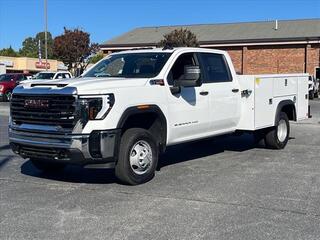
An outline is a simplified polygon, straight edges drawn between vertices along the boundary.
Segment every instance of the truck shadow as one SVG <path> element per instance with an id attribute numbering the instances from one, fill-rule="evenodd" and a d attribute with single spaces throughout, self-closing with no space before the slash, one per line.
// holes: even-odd
<path id="1" fill-rule="evenodd" d="M 228 135 L 217 137 L 207 139 L 195 142 L 187 143 L 175 146 L 168 147 L 166 153 L 161 156 L 160 159 L 157 170 L 159 170 L 164 167 L 182 162 L 189 161 L 221 153 L 225 151 L 233 151 L 240 152 L 248 150 L 255 148 L 260 148 L 265 146 L 255 144 L 252 134 L 244 134 L 240 136 L 234 135 Z"/>
<path id="2" fill-rule="evenodd" d="M 240 136 L 231 135 L 212 138 L 195 142 L 177 145 L 168 148 L 166 153 L 160 157 L 157 169 L 159 171 L 160 169 L 170 165 L 177 164 L 181 162 L 196 160 L 203 157 L 221 153 L 225 151 L 233 151 L 240 152 L 259 147 L 254 144 L 253 137 L 249 134 L 244 134 Z M 21 173 L 27 175 L 34 177 L 66 182 L 76 183 L 101 184 L 120 183 L 115 176 L 113 169 L 87 169 L 77 166 L 67 166 L 63 171 L 50 174 L 42 172 L 36 169 L 30 161 L 26 161 L 21 167 Z"/>
<path id="3" fill-rule="evenodd" d="M 113 169 L 86 169 L 79 166 L 67 166 L 64 170 L 52 173 L 44 173 L 40 171 L 34 166 L 30 160 L 28 160 L 22 164 L 21 169 L 22 174 L 38 178 L 43 178 L 52 180 L 57 181 L 75 183 L 99 184 L 104 184 L 117 183 L 118 181 L 115 176 Z"/>

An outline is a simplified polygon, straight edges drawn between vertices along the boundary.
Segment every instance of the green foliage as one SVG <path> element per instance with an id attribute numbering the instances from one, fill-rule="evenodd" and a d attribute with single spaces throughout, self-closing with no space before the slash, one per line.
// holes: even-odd
<path id="1" fill-rule="evenodd" d="M 179 28 L 181 29 L 176 29 L 169 33 L 164 35 L 164 39 L 160 41 L 157 45 L 160 47 L 168 46 L 169 47 L 198 47 L 199 45 L 196 35 L 189 30 L 187 29 Z"/>
<path id="2" fill-rule="evenodd" d="M 45 32 L 38 32 L 35 37 L 28 37 L 23 41 L 22 46 L 22 47 L 19 52 L 21 56 L 37 58 L 38 57 L 39 41 L 40 40 L 41 49 L 41 53 L 43 60 L 45 57 Z M 50 32 L 47 33 L 48 54 L 48 58 L 52 58 L 53 56 L 53 41 L 52 36 Z"/>
<path id="3" fill-rule="evenodd" d="M 10 46 L 11 47 L 7 48 L 0 49 L 0 56 L 16 57 L 18 56 L 18 53 Z"/>
<path id="4" fill-rule="evenodd" d="M 25 39 L 22 44 L 22 47 L 19 52 L 21 56 L 27 57 L 31 57 L 36 58 L 38 57 L 38 48 L 37 43 L 35 39 L 36 38 L 29 37 Z"/>
<path id="5" fill-rule="evenodd" d="M 79 29 L 75 29 L 71 30 L 64 28 L 64 32 L 62 35 L 58 36 L 54 39 L 53 48 L 53 53 L 55 57 L 64 62 L 64 63 L 68 68 L 69 70 L 76 69 L 80 69 L 80 72 L 83 72 L 86 67 L 89 63 L 88 58 L 89 56 L 98 52 L 99 48 L 98 44 L 90 43 L 90 34 Z"/>
<path id="6" fill-rule="evenodd" d="M 104 56 L 102 53 L 99 53 L 95 55 L 90 58 L 89 62 L 92 64 L 94 64 L 101 60 Z"/>

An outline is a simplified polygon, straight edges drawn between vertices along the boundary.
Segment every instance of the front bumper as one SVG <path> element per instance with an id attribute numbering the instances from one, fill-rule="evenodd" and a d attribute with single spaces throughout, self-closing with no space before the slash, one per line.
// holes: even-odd
<path id="1" fill-rule="evenodd" d="M 94 131 L 90 134 L 66 134 L 48 133 L 20 130 L 9 127 L 9 135 L 10 145 L 13 151 L 25 158 L 36 158 L 45 161 L 52 161 L 83 165 L 113 163 L 116 161 L 118 141 L 119 140 L 120 130 L 117 129 L 104 131 Z"/>

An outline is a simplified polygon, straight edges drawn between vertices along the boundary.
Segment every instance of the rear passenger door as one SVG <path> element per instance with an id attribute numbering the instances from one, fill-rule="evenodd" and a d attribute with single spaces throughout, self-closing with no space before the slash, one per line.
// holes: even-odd
<path id="1" fill-rule="evenodd" d="M 209 114 L 211 122 L 210 131 L 213 133 L 232 131 L 235 129 L 238 123 L 240 114 L 240 92 L 238 84 L 233 78 L 224 55 L 223 54 L 211 53 L 199 53 L 199 58 L 201 62 L 202 70 L 204 75 L 203 84 L 204 89 L 208 91 L 209 101 Z"/>

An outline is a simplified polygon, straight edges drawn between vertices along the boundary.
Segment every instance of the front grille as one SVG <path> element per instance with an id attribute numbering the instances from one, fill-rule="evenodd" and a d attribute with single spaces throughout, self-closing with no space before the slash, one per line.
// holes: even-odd
<path id="1" fill-rule="evenodd" d="M 29 124 L 52 125 L 59 126 L 65 129 L 72 129 L 75 125 L 77 121 L 77 116 L 76 99 L 74 96 L 66 95 L 27 95 L 13 94 L 11 101 L 11 113 L 12 121 L 17 124 L 25 123 Z M 25 103 L 30 103 L 30 102 L 35 104 L 31 106 Z M 41 101 L 46 104 L 39 104 L 39 101 Z"/>

